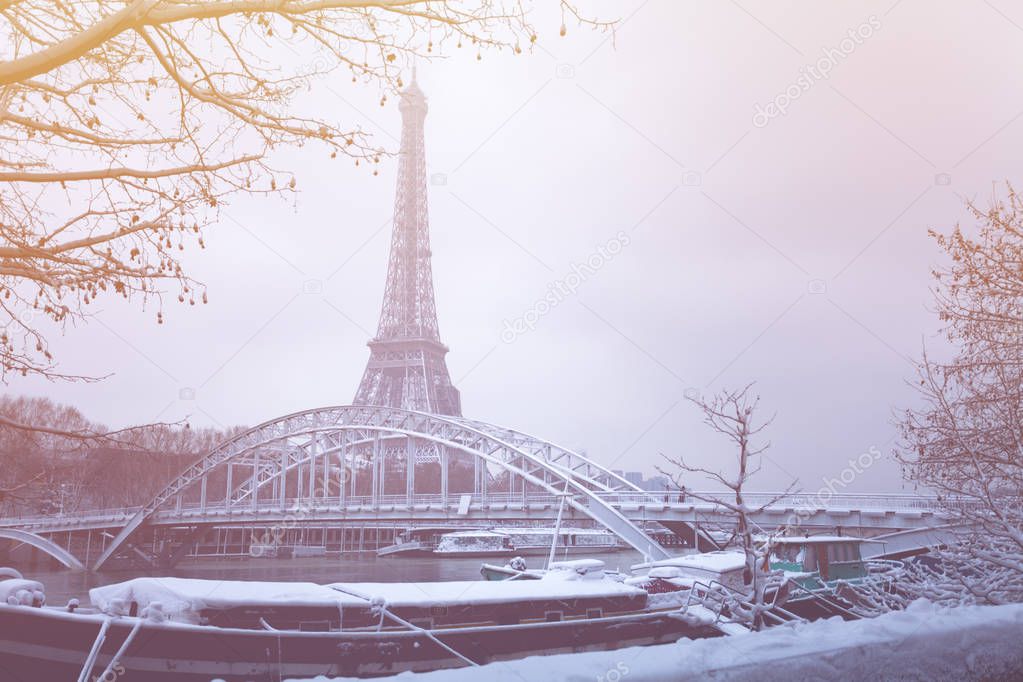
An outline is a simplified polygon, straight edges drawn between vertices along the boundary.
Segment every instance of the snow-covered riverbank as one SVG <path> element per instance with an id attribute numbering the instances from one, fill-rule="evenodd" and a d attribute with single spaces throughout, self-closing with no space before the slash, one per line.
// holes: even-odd
<path id="1" fill-rule="evenodd" d="M 888 614 L 872 620 L 845 622 L 835 619 L 726 638 L 684 641 L 675 644 L 590 653 L 533 657 L 517 661 L 492 663 L 480 669 L 465 669 L 419 674 L 404 674 L 392 679 L 408 682 L 515 682 L 530 681 L 599 682 L 662 682 L 686 679 L 771 681 L 834 680 L 1023 680 L 1023 605 L 945 609 L 919 601 L 903 612 Z"/>

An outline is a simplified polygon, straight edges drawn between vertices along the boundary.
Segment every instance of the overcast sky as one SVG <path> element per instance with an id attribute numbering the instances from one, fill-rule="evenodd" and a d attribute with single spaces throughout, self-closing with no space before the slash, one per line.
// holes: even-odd
<path id="1" fill-rule="evenodd" d="M 615 40 L 571 26 L 567 37 L 557 38 L 558 18 L 539 16 L 540 48 L 527 57 L 455 55 L 419 67 L 419 80 L 431 103 L 426 128 L 435 280 L 442 337 L 466 415 L 530 432 L 587 453 L 612 468 L 652 472 L 662 451 L 714 468 L 732 466 L 728 444 L 704 427 L 684 391 L 711 392 L 756 381 L 764 416 L 776 415 L 758 489 L 778 489 L 797 477 L 802 489 L 813 493 L 861 453 L 877 448 L 887 456 L 854 479 L 847 491 L 903 491 L 898 468 L 886 458 L 894 444 L 893 410 L 912 404 L 912 362 L 924 344 L 941 345 L 929 307 L 929 268 L 941 258 L 926 232 L 967 221 L 965 198 L 987 205 L 995 182 L 1018 179 L 1023 126 L 1023 11 L 1003 0 L 950 2 L 693 2 L 632 0 L 610 4 L 621 20 Z M 378 177 L 310 148 L 280 154 L 276 166 L 296 169 L 300 193 L 291 199 L 236 198 L 207 236 L 208 249 L 188 261 L 191 273 L 209 286 L 210 305 L 200 308 L 169 306 L 159 327 L 152 312 L 111 305 L 84 327 L 70 329 L 53 344 L 66 371 L 113 375 L 94 385 L 14 380 L 9 390 L 51 396 L 111 426 L 190 417 L 193 424 L 252 425 L 305 408 L 350 403 L 369 355 L 365 343 L 375 331 L 384 287 L 396 162 L 387 158 Z M 401 131 L 396 99 L 379 108 L 378 95 L 340 77 L 318 82 L 299 104 L 323 116 L 364 127 L 393 150 Z M 585 276 L 574 292 L 509 343 L 504 324 L 533 311 L 552 283 L 565 280 L 602 247 L 619 251 Z M 754 116 L 787 89 L 793 94 L 784 114 Z"/>

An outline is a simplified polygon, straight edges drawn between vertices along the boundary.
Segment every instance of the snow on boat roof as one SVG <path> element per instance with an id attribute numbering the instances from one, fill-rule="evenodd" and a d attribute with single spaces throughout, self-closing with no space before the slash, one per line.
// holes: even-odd
<path id="1" fill-rule="evenodd" d="M 553 535 L 555 529 L 551 528 L 517 528 L 496 527 L 487 529 L 471 530 L 464 530 L 447 533 L 444 535 L 457 537 L 474 536 L 504 536 L 526 534 L 542 534 Z M 592 535 L 610 535 L 609 531 L 598 529 L 576 528 L 561 528 L 559 534 Z"/>
<path id="2" fill-rule="evenodd" d="M 362 600 L 313 583 L 297 582 L 226 581 L 191 579 L 167 577 L 163 578 L 138 578 L 124 582 L 91 589 L 89 593 L 92 606 L 107 612 L 115 600 L 138 603 L 140 610 L 158 601 L 167 614 L 197 613 L 204 609 L 221 609 L 239 606 L 319 606 L 333 604 L 349 606 L 364 604 Z"/>
<path id="3" fill-rule="evenodd" d="M 817 535 L 819 536 L 797 537 L 778 537 L 771 540 L 771 544 L 797 544 L 836 543 L 856 543 L 881 542 L 873 540 L 848 536 L 833 536 Z"/>
<path id="4" fill-rule="evenodd" d="M 491 530 L 470 530 L 468 531 L 458 531 L 444 534 L 444 537 L 453 537 L 457 538 L 464 537 L 505 537 L 508 535 L 502 532 Z"/>
<path id="5" fill-rule="evenodd" d="M 372 600 L 383 599 L 390 607 L 431 606 L 447 606 L 469 604 L 492 604 L 508 602 L 559 600 L 586 598 L 634 597 L 646 595 L 644 590 L 609 580 L 584 580 L 550 579 L 546 578 L 539 580 L 511 581 L 463 581 L 408 583 L 336 583 L 330 587 Z"/>
<path id="6" fill-rule="evenodd" d="M 495 528 L 494 531 L 509 534 L 554 534 L 554 528 Z M 563 528 L 560 529 L 560 534 L 593 535 L 608 535 L 610 532 L 602 529 L 578 528 Z"/>
<path id="7" fill-rule="evenodd" d="M 645 595 L 645 591 L 608 580 L 582 580 L 573 573 L 563 578 L 523 581 L 465 581 L 402 583 L 337 583 L 325 586 L 301 582 L 224 581 L 176 578 L 140 578 L 92 589 L 89 594 L 93 606 L 105 612 L 117 609 L 115 600 L 138 603 L 139 611 L 157 601 L 165 614 L 194 617 L 204 609 L 216 610 L 237 607 L 323 606 L 368 607 L 368 601 L 380 599 L 392 606 L 445 606 L 463 604 L 487 604 L 536 600 L 554 600 L 584 598 L 631 597 Z"/>
<path id="8" fill-rule="evenodd" d="M 549 566 L 549 570 L 574 570 L 585 569 L 592 570 L 603 569 L 605 565 L 604 561 L 597 559 L 578 559 L 552 562 Z"/>
<path id="9" fill-rule="evenodd" d="M 684 569 L 698 570 L 715 573 L 724 573 L 744 568 L 746 559 L 744 552 L 734 551 L 716 551 L 706 553 L 686 555 L 656 561 L 637 564 L 631 567 L 633 571 L 658 567 L 678 567 Z"/>

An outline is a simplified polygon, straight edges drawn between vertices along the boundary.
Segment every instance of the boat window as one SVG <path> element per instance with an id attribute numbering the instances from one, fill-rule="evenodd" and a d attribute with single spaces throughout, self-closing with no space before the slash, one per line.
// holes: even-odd
<path id="1" fill-rule="evenodd" d="M 844 545 L 840 544 L 836 544 L 828 546 L 828 557 L 829 563 L 835 563 L 844 561 Z"/>
<path id="2" fill-rule="evenodd" d="M 545 614 L 545 618 L 546 622 L 560 622 L 563 617 L 563 612 L 559 611 L 547 611 Z"/>
<path id="3" fill-rule="evenodd" d="M 603 617 L 602 609 L 598 608 L 591 609 L 587 609 L 586 616 L 589 619 L 599 618 Z"/>
<path id="4" fill-rule="evenodd" d="M 853 562 L 859 560 L 859 556 L 858 547 L 851 543 L 839 543 L 829 547 L 829 560 L 832 562 Z"/>
<path id="5" fill-rule="evenodd" d="M 305 632 L 327 632 L 331 631 L 331 625 L 329 621 L 301 621 L 299 624 L 299 630 Z"/>
<path id="6" fill-rule="evenodd" d="M 788 544 L 776 545 L 772 552 L 772 560 L 777 562 L 788 563 L 802 563 L 802 547 L 798 545 Z"/>
<path id="7" fill-rule="evenodd" d="M 445 606 L 432 606 L 430 609 L 430 615 L 433 617 L 443 617 L 448 615 L 448 608 Z"/>

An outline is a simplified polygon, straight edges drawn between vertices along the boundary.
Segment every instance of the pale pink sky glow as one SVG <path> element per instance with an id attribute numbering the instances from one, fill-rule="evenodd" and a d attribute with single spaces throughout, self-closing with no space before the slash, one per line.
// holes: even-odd
<path id="1" fill-rule="evenodd" d="M 426 125 L 435 284 L 442 337 L 452 350 L 447 360 L 467 416 L 510 426 L 582 450 L 615 469 L 652 471 L 660 452 L 682 455 L 705 467 L 725 462 L 728 445 L 704 427 L 684 393 L 757 383 L 765 414 L 778 413 L 769 433 L 773 446 L 755 488 L 779 489 L 798 476 L 801 488 L 813 493 L 858 455 L 876 447 L 887 457 L 855 479 L 849 490 L 898 491 L 902 485 L 897 467 L 887 459 L 895 434 L 891 410 L 912 400 L 910 359 L 940 341 L 929 305 L 929 269 L 940 257 L 926 229 L 948 230 L 967 217 L 964 198 L 986 205 L 995 182 L 1018 180 L 1022 130 L 1023 10 L 1007 2 L 690 2 L 632 1 L 597 5 L 625 19 L 613 46 L 604 35 L 573 27 L 559 40 L 556 17 L 538 16 L 542 47 L 529 56 L 455 54 L 419 67 L 419 80 L 431 103 Z M 192 274 L 209 287 L 209 306 L 166 306 L 164 326 L 155 325 L 155 313 L 108 302 L 90 323 L 52 340 L 63 370 L 113 375 L 98 384 L 68 384 L 13 379 L 8 389 L 66 401 L 111 426 L 185 417 L 197 424 L 253 425 L 297 410 L 351 402 L 368 357 L 367 340 L 375 333 L 386 271 L 396 160 L 384 159 L 378 177 L 311 147 L 280 152 L 275 167 L 296 170 L 299 192 L 292 201 L 239 197 L 207 233 L 207 250 L 186 257 Z M 396 97 L 381 109 L 376 92 L 339 77 L 319 82 L 298 104 L 348 124 L 359 123 L 394 150 L 401 127 Z M 865 23 L 871 33 L 804 89 L 797 79 Z M 600 249 L 583 279 L 554 306 L 538 306 L 552 283 L 565 282 Z M 754 124 L 754 113 L 797 84 L 784 114 Z M 501 331 L 528 312 L 534 328 L 507 340 Z"/>

